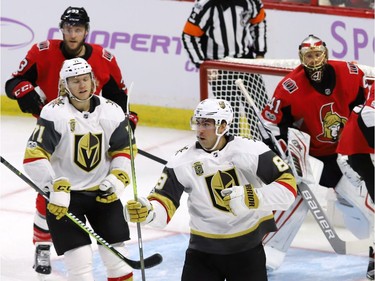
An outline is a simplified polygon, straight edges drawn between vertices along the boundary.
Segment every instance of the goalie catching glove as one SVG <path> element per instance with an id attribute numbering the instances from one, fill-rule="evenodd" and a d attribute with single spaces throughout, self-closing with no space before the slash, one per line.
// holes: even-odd
<path id="1" fill-rule="evenodd" d="M 96 202 L 97 201 L 101 203 L 111 203 L 117 200 L 121 195 L 127 185 L 129 185 L 130 181 L 128 174 L 126 172 L 119 169 L 115 169 L 110 172 L 110 174 L 100 183 L 99 190 L 99 194 L 96 198 Z"/>
<path id="2" fill-rule="evenodd" d="M 49 198 L 49 202 L 46 208 L 50 211 L 49 212 L 56 216 L 57 221 L 58 220 L 65 216 L 68 211 L 68 209 L 70 202 L 70 191 L 71 185 L 68 179 L 63 177 L 54 180 L 52 184 L 49 188 L 50 193 Z"/>
<path id="3" fill-rule="evenodd" d="M 250 209 L 254 209 L 258 208 L 259 204 L 259 200 L 257 195 L 252 185 L 250 184 L 243 186 L 234 186 L 230 188 L 227 188 L 221 191 L 221 195 L 223 196 L 223 200 L 226 208 L 235 215 L 238 216 L 244 215 L 248 213 Z"/>
<path id="4" fill-rule="evenodd" d="M 154 219 L 155 213 L 152 205 L 148 199 L 143 197 L 139 197 L 137 201 L 133 200 L 129 200 L 126 205 L 124 209 L 124 212 L 126 221 L 136 223 L 148 224 L 149 223 Z"/>

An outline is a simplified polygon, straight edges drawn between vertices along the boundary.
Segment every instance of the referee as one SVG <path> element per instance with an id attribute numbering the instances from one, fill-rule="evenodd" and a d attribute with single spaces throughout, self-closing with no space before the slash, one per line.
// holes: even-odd
<path id="1" fill-rule="evenodd" d="M 212 60 L 221 59 L 226 57 L 243 58 L 263 58 L 267 50 L 266 37 L 266 15 L 261 0 L 196 0 L 195 4 L 183 30 L 182 41 L 192 63 L 199 68 L 200 64 L 205 60 Z"/>
<path id="2" fill-rule="evenodd" d="M 265 11 L 261 0 L 196 0 L 195 4 L 183 30 L 182 37 L 183 44 L 191 62 L 198 68 L 206 60 L 218 60 L 226 57 L 241 58 L 263 58 L 267 50 L 266 34 L 267 28 Z M 245 99 L 234 83 L 238 78 L 242 79 L 251 96 L 254 100 L 258 108 L 263 108 L 268 99 L 262 75 L 235 71 L 223 71 L 219 70 L 211 76 L 209 82 L 213 95 L 217 98 L 229 101 L 234 111 L 233 125 L 230 129 L 231 134 L 254 138 L 260 140 L 261 136 L 253 115 Z M 249 128 L 251 129 L 243 132 L 243 128 Z M 242 116 L 246 116 L 245 120 Z"/>

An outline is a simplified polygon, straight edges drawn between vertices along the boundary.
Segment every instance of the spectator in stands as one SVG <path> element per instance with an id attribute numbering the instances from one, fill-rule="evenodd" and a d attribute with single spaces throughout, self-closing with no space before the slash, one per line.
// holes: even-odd
<path id="1" fill-rule="evenodd" d="M 43 106 L 58 96 L 59 72 L 65 59 L 80 57 L 88 61 L 96 75 L 98 83 L 96 88 L 95 95 L 101 92 L 102 96 L 115 102 L 120 105 L 123 111 L 127 112 L 127 88 L 124 83 L 120 69 L 114 56 L 99 45 L 84 43 L 89 31 L 89 17 L 85 9 L 80 7 L 68 7 L 63 13 L 59 24 L 64 40 L 50 40 L 34 44 L 25 57 L 21 62 L 19 68 L 5 84 L 5 90 L 8 97 L 17 101 L 22 112 L 30 113 L 38 117 Z M 34 225 L 33 243 L 36 244 L 35 262 L 34 269 L 41 274 L 51 274 L 50 255 L 50 245 L 51 238 L 45 218 L 46 214 L 46 203 L 44 198 L 38 194 L 36 202 L 36 211 Z M 131 123 L 133 130 L 139 118 L 133 111 L 130 115 Z M 39 93 L 36 91 L 39 86 Z"/>

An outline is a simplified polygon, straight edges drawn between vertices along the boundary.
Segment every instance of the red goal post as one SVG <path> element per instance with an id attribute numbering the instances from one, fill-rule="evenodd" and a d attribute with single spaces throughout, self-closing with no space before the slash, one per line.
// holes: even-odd
<path id="1" fill-rule="evenodd" d="M 275 88 L 280 80 L 287 74 L 300 64 L 300 61 L 296 59 L 246 59 L 226 58 L 221 60 L 217 60 L 205 61 L 200 67 L 200 101 L 209 98 L 221 98 L 229 101 L 233 107 L 235 118 L 230 132 L 235 135 L 239 135 L 256 139 L 261 140 L 261 136 L 259 132 L 257 124 L 258 120 L 248 105 L 245 99 L 235 84 L 235 82 L 238 78 L 242 79 L 250 95 L 259 109 L 263 109 L 268 100 L 273 94 Z M 374 81 L 375 73 L 375 67 L 360 64 L 358 66 L 365 72 L 367 80 L 371 83 Z"/>

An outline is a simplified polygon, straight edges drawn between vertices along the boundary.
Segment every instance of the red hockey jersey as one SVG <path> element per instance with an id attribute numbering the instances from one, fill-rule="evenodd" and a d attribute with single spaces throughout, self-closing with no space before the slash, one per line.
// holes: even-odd
<path id="1" fill-rule="evenodd" d="M 344 155 L 363 154 L 374 154 L 374 148 L 369 145 L 371 137 L 373 141 L 374 135 L 374 128 L 372 125 L 370 128 L 366 127 L 365 129 L 359 125 L 358 120 L 360 114 L 368 114 L 367 118 L 374 120 L 375 112 L 374 90 L 374 86 L 372 86 L 372 90 L 370 91 L 370 95 L 361 111 L 353 110 L 342 134 L 337 148 L 337 152 Z"/>
<path id="2" fill-rule="evenodd" d="M 58 91 L 59 73 L 63 63 L 68 58 L 64 56 L 61 48 L 62 40 L 48 40 L 33 45 L 25 57 L 21 62 L 17 71 L 13 73 L 13 77 L 19 77 L 32 83 L 34 87 L 39 86 L 46 97 L 45 104 L 58 97 Z M 85 54 L 83 58 L 88 61 L 92 68 L 97 82 L 96 94 L 102 93 L 103 97 L 116 101 L 112 97 L 116 94 L 127 94 L 127 89 L 125 85 L 119 68 L 115 58 L 112 54 L 99 45 L 93 44 L 85 44 L 86 50 Z M 120 104 L 124 111 L 124 104 Z"/>
<path id="3" fill-rule="evenodd" d="M 332 88 L 325 89 L 325 94 L 319 92 L 313 87 L 308 78 L 302 65 L 299 66 L 280 81 L 275 90 L 273 97 L 262 111 L 262 115 L 267 125 L 269 125 L 274 132 L 279 132 L 281 136 L 285 136 L 288 127 L 293 127 L 305 132 L 311 136 L 310 153 L 313 156 L 323 156 L 335 154 L 339 138 L 353 107 L 361 103 L 365 100 L 365 89 L 363 79 L 364 73 L 355 64 L 338 61 L 328 61 L 328 63 L 333 69 L 334 74 L 329 78 L 333 81 Z"/>

